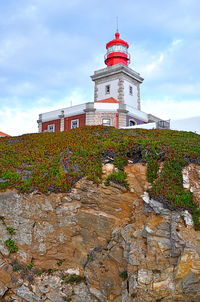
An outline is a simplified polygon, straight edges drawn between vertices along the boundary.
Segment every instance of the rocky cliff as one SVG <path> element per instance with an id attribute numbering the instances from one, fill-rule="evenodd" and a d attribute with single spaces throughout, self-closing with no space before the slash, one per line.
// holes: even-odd
<path id="1" fill-rule="evenodd" d="M 0 293 L 1 301 L 8 302 L 40 302 L 61 302 L 65 301 L 80 302 L 120 302 L 181 301 L 196 302 L 200 301 L 200 232 L 194 229 L 191 214 L 183 207 L 172 208 L 167 204 L 152 198 L 147 192 L 151 186 L 147 181 L 147 167 L 145 163 L 131 163 L 125 167 L 129 189 L 111 180 L 108 187 L 103 183 L 97 184 L 85 177 L 81 178 L 69 193 L 41 193 L 35 190 L 28 194 L 23 194 L 13 189 L 8 189 L 0 194 Z M 191 163 L 182 170 L 185 189 L 192 190 L 195 203 L 200 203 L 200 169 L 199 165 Z M 104 178 L 115 170 L 113 165 L 109 163 L 103 165 L 103 172 Z"/>

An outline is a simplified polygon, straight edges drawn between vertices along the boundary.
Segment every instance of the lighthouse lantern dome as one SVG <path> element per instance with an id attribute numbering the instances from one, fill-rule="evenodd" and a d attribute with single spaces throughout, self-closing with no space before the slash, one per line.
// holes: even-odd
<path id="1" fill-rule="evenodd" d="M 108 67 L 114 65 L 121 63 L 125 65 L 128 65 L 130 61 L 130 56 L 128 52 L 128 50 L 129 46 L 127 42 L 121 39 L 120 40 L 120 35 L 117 31 L 115 34 L 115 39 L 112 40 L 106 44 L 107 54 L 106 52 L 105 59 L 105 63 Z"/>

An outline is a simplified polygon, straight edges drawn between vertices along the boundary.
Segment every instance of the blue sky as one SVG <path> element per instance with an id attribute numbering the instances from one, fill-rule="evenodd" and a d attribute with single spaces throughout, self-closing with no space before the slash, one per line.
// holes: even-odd
<path id="1" fill-rule="evenodd" d="M 165 119 L 172 119 L 199 115 L 200 111 L 200 0 L 194 0 L 142 0 L 138 1 L 132 0 L 117 1 L 111 0 L 20 0 L 0 0 L 0 131 L 15 135 L 31 132 L 37 132 L 37 124 L 38 114 L 44 112 L 68 106 L 93 100 L 93 84 L 90 78 L 94 71 L 104 67 L 105 44 L 113 38 L 116 28 L 116 16 L 119 16 L 119 29 L 122 38 L 129 43 L 132 60 L 130 67 L 141 74 L 145 78 L 141 88 L 142 110 L 159 116 Z"/>

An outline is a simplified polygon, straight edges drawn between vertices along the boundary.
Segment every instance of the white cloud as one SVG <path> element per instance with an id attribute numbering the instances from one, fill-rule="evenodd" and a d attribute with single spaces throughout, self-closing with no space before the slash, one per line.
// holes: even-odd
<path id="1" fill-rule="evenodd" d="M 134 41 L 134 47 L 130 46 L 130 52 L 133 57 L 133 62 L 130 67 L 141 73 L 145 80 L 141 87 L 141 95 L 145 96 L 146 101 L 142 102 L 143 107 L 148 106 L 145 110 L 164 118 L 173 118 L 174 115 L 182 117 L 191 115 L 195 115 L 194 107 L 198 108 L 199 104 L 197 100 L 200 95 L 199 76 L 200 46 L 199 37 L 200 23 L 199 12 L 200 6 L 198 0 L 161 1 L 157 0 L 148 1 L 144 0 L 139 1 L 125 0 L 124 5 L 114 0 L 107 1 L 105 10 L 105 1 L 79 0 L 70 1 L 62 0 L 22 0 L 18 1 L 1 1 L 0 8 L 0 45 L 0 66 L 1 70 L 0 81 L 0 130 L 14 134 L 37 131 L 36 121 L 39 113 L 65 107 L 73 100 L 73 105 L 93 100 L 93 84 L 89 77 L 93 71 L 104 67 L 103 60 L 107 39 L 111 38 L 115 27 L 115 18 L 110 15 L 111 8 L 113 13 L 120 15 L 120 30 L 123 38 L 132 44 Z"/>
<path id="2" fill-rule="evenodd" d="M 182 51 L 184 47 L 183 40 L 181 39 L 174 39 L 160 51 L 155 52 L 153 49 L 147 50 L 140 46 L 141 45 L 136 46 L 136 49 L 134 50 L 132 45 L 131 44 L 130 51 L 131 53 L 135 53 L 135 57 L 136 65 L 141 74 L 146 78 L 152 80 L 158 79 L 164 76 L 168 76 L 169 72 L 174 72 L 173 68 L 169 70 L 169 64 L 171 68 L 173 63 L 178 53 L 182 52 Z"/>
<path id="3" fill-rule="evenodd" d="M 17 100 L 15 100 L 15 106 L 7 106 L 2 102 L 0 113 L 0 130 L 6 133 L 14 136 L 23 134 L 36 132 L 38 131 L 37 124 L 37 120 L 40 113 L 48 112 L 56 109 L 68 107 L 72 105 L 75 105 L 86 102 L 88 101 L 87 97 L 80 89 L 76 89 L 69 95 L 59 100 L 55 100 L 46 98 L 42 98 L 38 99 L 33 102 L 34 105 L 30 107 L 24 106 Z"/>
<path id="4" fill-rule="evenodd" d="M 198 108 L 200 108 L 200 99 L 198 100 L 178 101 L 180 100 L 164 99 L 159 100 L 151 99 L 147 99 L 142 102 L 142 110 L 148 113 L 150 113 L 161 118 L 162 119 L 180 119 L 199 115 L 199 111 Z"/>
<path id="5" fill-rule="evenodd" d="M 141 71 L 144 76 L 151 76 L 153 74 L 155 75 L 156 70 L 158 73 L 158 70 L 160 66 L 163 62 L 164 58 L 164 54 L 159 54 L 157 58 L 153 58 L 153 60 L 150 64 L 144 65 L 146 66 L 141 67 Z"/>
<path id="6" fill-rule="evenodd" d="M 80 90 L 75 90 L 72 94 L 64 98 L 57 101 L 50 99 L 42 98 L 35 101 L 35 106 L 31 107 L 33 108 L 27 107 L 23 108 L 22 106 L 17 105 L 17 101 L 15 107 L 8 107 L 2 106 L 0 114 L 0 130 L 13 136 L 28 133 L 38 132 L 37 125 L 37 121 L 39 113 L 47 112 L 82 103 L 87 102 L 86 98 Z M 150 113 L 159 117 L 164 120 L 171 119 L 177 119 L 190 117 L 199 115 L 198 109 L 200 105 L 200 100 L 190 100 L 186 102 L 180 102 L 179 100 L 165 99 L 160 100 L 148 99 L 142 101 L 142 110 L 145 112 Z"/>

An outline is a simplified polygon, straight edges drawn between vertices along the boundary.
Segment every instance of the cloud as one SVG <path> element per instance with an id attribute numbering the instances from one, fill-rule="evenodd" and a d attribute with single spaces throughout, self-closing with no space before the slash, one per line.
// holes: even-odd
<path id="1" fill-rule="evenodd" d="M 162 100 L 167 97 L 167 98 L 176 99 L 180 102 L 188 100 L 189 103 L 191 100 L 200 98 L 200 87 L 199 83 L 200 79 L 199 75 L 200 71 L 199 65 L 196 63 L 200 61 L 200 55 L 198 50 L 200 46 L 200 42 L 196 40 L 191 41 L 191 42 L 178 38 L 173 40 L 155 53 L 152 49 L 144 48 L 140 45 L 135 45 L 135 52 L 132 46 L 130 51 L 134 53 L 135 60 L 133 62 L 131 67 L 135 70 L 140 72 L 141 76 L 144 77 L 144 81 L 141 87 L 141 94 L 144 99 L 154 98 L 156 99 L 160 98 Z"/>
<path id="2" fill-rule="evenodd" d="M 179 102 L 179 100 L 169 99 L 158 100 L 152 99 L 147 99 L 143 101 L 142 106 L 142 111 L 155 115 L 165 120 L 172 119 L 178 119 L 196 116 L 200 115 L 198 110 L 197 109 L 200 105 L 200 100 L 190 100 Z"/>
<path id="3" fill-rule="evenodd" d="M 199 0 L 169 0 L 164 2 L 157 0 L 148 1 L 144 0 L 139 1 L 125 0 L 123 4 L 114 0 L 103 1 L 95 0 L 76 0 L 72 1 L 60 0 L 20 0 L 16 1 L 9 0 L 0 2 L 0 70 L 0 130 L 14 134 L 37 131 L 36 121 L 39 113 L 65 107 L 70 104 L 71 98 L 75 104 L 93 100 L 93 84 L 89 77 L 95 70 L 105 67 L 103 60 L 105 52 L 105 45 L 113 36 L 115 29 L 115 16 L 119 14 L 119 26 L 122 38 L 131 43 L 130 51 L 133 61 L 130 67 L 144 75 L 144 82 L 141 86 L 142 104 L 149 104 L 148 110 L 153 114 L 162 112 L 166 113 L 167 118 L 174 114 L 189 112 L 200 97 L 200 67 L 198 63 L 200 59 L 200 43 L 199 39 L 200 23 L 199 13 L 200 5 Z M 182 102 L 186 111 L 176 110 Z M 169 108 L 174 108 L 175 112 Z"/>
<path id="4" fill-rule="evenodd" d="M 136 47 L 135 52 L 133 47 L 131 44 L 130 51 L 130 52 L 135 53 L 135 57 L 136 65 L 137 67 L 144 76 L 151 80 L 154 80 L 163 77 L 163 75 L 167 76 L 167 72 L 174 72 L 174 70 L 166 66 L 168 66 L 173 67 L 171 65 L 173 64 L 177 57 L 183 50 L 185 46 L 182 39 L 176 39 L 174 40 L 173 40 L 159 51 L 155 52 L 151 49 L 149 51 L 148 47 L 145 49 L 139 45 L 137 46 Z"/>
<path id="5" fill-rule="evenodd" d="M 87 96 L 84 92 L 77 88 L 77 89 L 67 96 L 61 99 L 56 99 L 42 98 L 34 100 L 32 106 L 24 106 L 23 102 L 16 99 L 12 101 L 13 106 L 10 106 L 5 103 L 4 104 L 0 98 L 1 107 L 0 114 L 0 131 L 7 133 L 14 136 L 23 134 L 28 133 L 38 132 L 37 124 L 37 120 L 40 113 L 52 111 L 60 108 L 60 109 L 74 105 L 80 104 L 88 101 Z"/>

